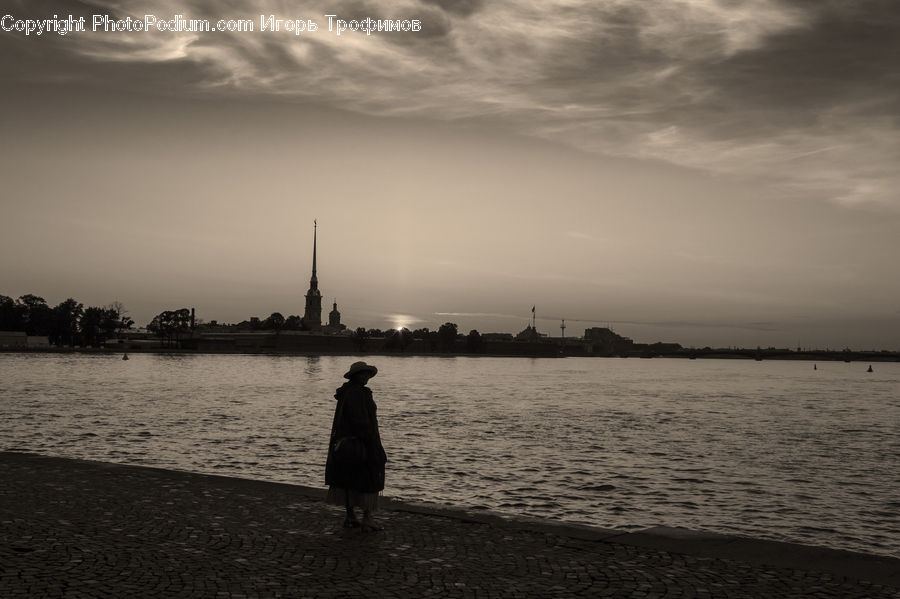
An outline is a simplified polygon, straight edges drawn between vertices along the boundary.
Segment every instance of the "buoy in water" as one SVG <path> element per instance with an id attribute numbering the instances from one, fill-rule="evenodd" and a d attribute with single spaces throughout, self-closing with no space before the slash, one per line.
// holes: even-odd
<path id="1" fill-rule="evenodd" d="M 873 371 L 873 369 L 871 365 L 870 364 L 867 370 L 867 372 L 872 373 Z"/>
<path id="2" fill-rule="evenodd" d="M 817 370 L 817 366 L 818 365 L 814 364 L 814 370 Z"/>
<path id="3" fill-rule="evenodd" d="M 129 360 L 129 357 L 127 353 L 125 353 L 122 358 L 122 360 Z"/>

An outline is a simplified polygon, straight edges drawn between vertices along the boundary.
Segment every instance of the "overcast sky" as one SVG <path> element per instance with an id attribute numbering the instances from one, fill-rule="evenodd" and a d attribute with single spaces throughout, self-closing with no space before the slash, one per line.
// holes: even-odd
<path id="1" fill-rule="evenodd" d="M 301 315 L 310 277 L 313 219 L 319 222 L 319 283 L 328 308 L 335 297 L 349 327 L 429 326 L 456 321 L 462 330 L 519 332 L 536 306 L 539 330 L 556 336 L 565 317 L 568 337 L 602 325 L 641 342 L 675 341 L 687 346 L 722 345 L 900 349 L 900 122 L 900 7 L 895 0 L 572 0 L 560 2 L 449 0 L 299 2 L 218 0 L 66 3 L 2 1 L 5 28 L 26 19 L 91 16 L 253 20 L 254 32 L 88 32 L 65 35 L 0 31 L 0 166 L 3 182 L 0 227 L 0 295 L 42 295 L 52 306 L 70 296 L 90 306 L 122 301 L 140 326 L 165 309 L 194 306 L 202 319 L 234 322 L 275 312 Z M 421 32 L 329 33 L 327 13 L 342 19 L 420 19 Z M 260 15 L 316 21 L 317 32 L 261 32 Z"/>

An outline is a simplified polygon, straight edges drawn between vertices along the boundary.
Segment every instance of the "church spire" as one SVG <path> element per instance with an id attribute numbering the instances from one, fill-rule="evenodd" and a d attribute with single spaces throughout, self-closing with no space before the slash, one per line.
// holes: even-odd
<path id="1" fill-rule="evenodd" d="M 314 220 L 314 241 L 313 256 L 312 275 L 310 281 L 310 287 L 305 297 L 305 306 L 304 315 L 302 319 L 303 326 L 305 330 L 317 331 L 321 329 L 321 293 L 318 288 L 316 264 L 317 226 L 317 221 Z"/>
<path id="2" fill-rule="evenodd" d="M 310 281 L 310 285 L 311 289 L 317 289 L 316 255 L 317 235 L 317 220 L 314 220 L 314 247 L 313 254 L 312 271 L 312 275 Z"/>

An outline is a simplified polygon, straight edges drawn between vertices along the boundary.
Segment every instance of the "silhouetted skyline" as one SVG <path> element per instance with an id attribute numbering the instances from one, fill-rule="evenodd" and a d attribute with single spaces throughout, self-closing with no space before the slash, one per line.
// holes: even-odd
<path id="1" fill-rule="evenodd" d="M 71 296 L 91 306 L 121 300 L 139 324 L 163 310 L 191 304 L 206 319 L 234 323 L 254 314 L 302 314 L 310 270 L 311 222 L 318 218 L 318 270 L 323 297 L 336 297 L 347 325 L 414 328 L 451 320 L 465 330 L 516 332 L 525 327 L 536 304 L 538 329 L 556 335 L 561 318 L 576 329 L 608 324 L 625 336 L 695 345 L 898 348 L 900 280 L 895 276 L 900 235 L 898 85 L 894 72 L 900 11 L 888 0 L 851 3 L 765 0 L 735 4 L 703 0 L 569 3 L 561 7 L 504 2 L 300 3 L 283 15 L 281 2 L 218 3 L 202 0 L 187 6 L 164 0 L 134 9 L 167 18 L 253 18 L 268 14 L 327 22 L 325 15 L 422 20 L 422 32 L 328 34 L 178 32 L 42 34 L 0 31 L 3 191 L 0 231 L 0 292 L 13 296 L 34 292 L 53 305 Z M 100 0 L 87 5 L 15 3 L 2 11 L 16 19 L 122 13 Z"/>

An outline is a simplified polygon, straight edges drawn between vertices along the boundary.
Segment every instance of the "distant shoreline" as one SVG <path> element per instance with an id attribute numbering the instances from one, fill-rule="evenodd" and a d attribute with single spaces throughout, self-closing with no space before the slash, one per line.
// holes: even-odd
<path id="1" fill-rule="evenodd" d="M 572 353 L 518 353 L 486 352 L 475 353 L 457 352 L 436 352 L 368 350 L 358 352 L 314 350 L 305 351 L 272 349 L 258 350 L 235 349 L 205 350 L 182 348 L 116 348 L 50 347 L 30 348 L 0 348 L 1 353 L 46 354 L 59 354 L 78 353 L 99 355 L 138 354 L 234 355 L 335 356 L 349 356 L 432 357 L 441 358 L 460 357 L 483 358 L 544 358 L 555 359 L 569 357 L 636 359 L 713 359 L 728 360 L 838 362 L 860 362 L 871 363 L 900 362 L 900 352 L 878 351 L 829 351 L 793 352 L 781 350 L 762 350 L 759 356 L 755 355 L 758 350 L 742 349 L 726 351 L 683 350 L 679 352 L 648 355 L 615 355 Z"/>

